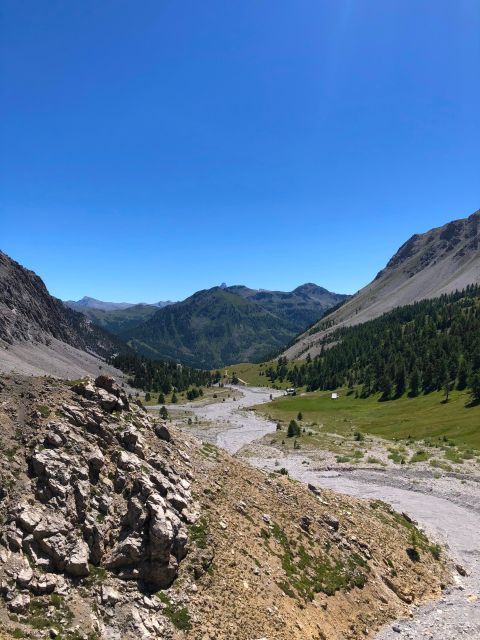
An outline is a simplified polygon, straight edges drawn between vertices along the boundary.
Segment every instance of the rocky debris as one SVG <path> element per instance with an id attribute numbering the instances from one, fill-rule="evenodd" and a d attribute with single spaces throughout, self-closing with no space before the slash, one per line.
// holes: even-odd
<path id="1" fill-rule="evenodd" d="M 74 388 L 47 379 L 27 382 L 36 398 L 31 399 L 11 380 L 0 394 L 0 432 L 6 441 L 0 448 L 0 475 L 2 520 L 0 524 L 0 633 L 16 629 L 27 637 L 48 638 L 118 640 L 198 638 L 202 640 L 250 640 L 263 637 L 279 640 L 357 640 L 408 612 L 406 597 L 416 601 L 439 594 L 440 584 L 448 582 L 442 560 L 434 562 L 423 554 L 419 562 L 412 563 L 405 552 L 409 530 L 398 526 L 397 514 L 390 513 L 386 504 L 371 509 L 370 503 L 339 496 L 322 489 L 321 498 L 285 476 L 263 474 L 218 450 L 205 456 L 205 447 L 188 436 L 151 418 L 134 402 L 124 405 L 122 389 L 108 378 L 78 382 Z M 105 405 L 103 390 L 125 406 L 113 410 Z M 49 407 L 49 412 L 36 410 L 39 404 Z"/>
<path id="2" fill-rule="evenodd" d="M 141 606 L 134 606 L 122 593 L 121 584 L 134 586 L 133 596 L 168 588 L 178 575 L 179 567 L 188 550 L 188 525 L 194 523 L 198 510 L 191 496 L 189 464 L 185 454 L 179 455 L 173 447 L 169 431 L 161 424 L 153 424 L 145 413 L 131 405 L 125 392 L 112 378 L 102 375 L 93 380 L 88 379 L 60 392 L 56 411 L 50 410 L 47 419 L 34 411 L 24 428 L 25 455 L 24 462 L 25 485 L 21 494 L 14 490 L 7 492 L 2 502 L 4 525 L 0 526 L 0 579 L 7 578 L 6 588 L 2 591 L 11 613 L 27 617 L 31 600 L 55 594 L 71 597 L 79 581 L 87 580 L 91 590 L 99 576 L 109 581 L 99 586 L 99 607 L 104 608 L 96 626 L 101 629 L 113 612 L 141 637 L 148 638 L 165 630 L 165 620 L 161 617 L 156 621 L 143 615 Z"/>
<path id="3" fill-rule="evenodd" d="M 101 375 L 95 379 L 94 385 L 90 379 L 85 382 L 81 382 L 73 387 L 74 392 L 90 400 L 98 402 L 101 408 L 108 412 L 129 410 L 130 406 L 127 394 L 115 381 L 111 376 Z"/>

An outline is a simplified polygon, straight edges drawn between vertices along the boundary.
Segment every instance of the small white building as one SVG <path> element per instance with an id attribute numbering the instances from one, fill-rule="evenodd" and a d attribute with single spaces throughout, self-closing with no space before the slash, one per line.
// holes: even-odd
<path id="1" fill-rule="evenodd" d="M 286 395 L 290 395 L 292 396 L 296 395 L 296 389 L 294 388 L 287 388 L 286 391 Z"/>
<path id="2" fill-rule="evenodd" d="M 335 392 L 331 393 L 331 399 L 334 399 L 335 400 L 339 398 L 339 394 Z"/>

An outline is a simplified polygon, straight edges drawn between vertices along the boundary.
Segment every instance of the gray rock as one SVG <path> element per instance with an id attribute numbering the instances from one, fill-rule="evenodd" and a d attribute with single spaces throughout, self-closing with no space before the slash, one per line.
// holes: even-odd
<path id="1" fill-rule="evenodd" d="M 19 594 L 12 600 L 8 604 L 8 609 L 14 613 L 26 613 L 29 607 L 31 599 L 28 594 Z"/>
<path id="2" fill-rule="evenodd" d="M 172 441 L 171 440 L 171 436 L 170 432 L 167 427 L 164 423 L 156 423 L 154 426 L 154 431 L 156 435 L 159 439 L 168 442 Z"/>
<path id="3" fill-rule="evenodd" d="M 321 517 L 321 521 L 333 529 L 334 531 L 338 531 L 340 524 L 339 520 L 330 514 L 325 514 Z"/>

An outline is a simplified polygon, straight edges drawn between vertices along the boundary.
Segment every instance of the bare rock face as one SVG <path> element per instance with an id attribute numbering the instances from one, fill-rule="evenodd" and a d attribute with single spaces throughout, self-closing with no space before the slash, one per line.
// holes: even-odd
<path id="1" fill-rule="evenodd" d="M 135 585 L 136 593 L 146 593 L 169 587 L 177 576 L 180 563 L 187 555 L 188 535 L 187 525 L 195 521 L 195 507 L 190 492 L 188 461 L 176 455 L 167 439 L 168 430 L 161 424 L 161 439 L 156 433 L 160 428 L 135 406 L 132 411 L 126 392 L 109 376 L 99 376 L 95 381 L 87 380 L 74 386 L 67 401 L 61 402 L 53 420 L 40 420 L 36 411 L 23 440 L 27 440 L 25 460 L 29 486 L 22 499 L 4 499 L 1 504 L 5 522 L 0 528 L 0 575 L 9 579 L 3 592 L 12 613 L 23 614 L 29 609 L 30 597 L 51 593 L 68 593 L 73 581 L 106 572 L 123 583 Z M 104 584 L 101 597 L 106 607 L 118 606 L 122 598 L 114 588 Z M 151 451 L 150 441 L 157 446 Z"/>
<path id="2" fill-rule="evenodd" d="M 105 357 L 119 349 L 121 343 L 112 336 L 93 324 L 83 315 L 64 306 L 62 302 L 49 294 L 42 280 L 33 272 L 25 268 L 0 251 L 0 341 L 10 344 L 27 341 L 48 344 L 53 337 L 79 349 Z"/>

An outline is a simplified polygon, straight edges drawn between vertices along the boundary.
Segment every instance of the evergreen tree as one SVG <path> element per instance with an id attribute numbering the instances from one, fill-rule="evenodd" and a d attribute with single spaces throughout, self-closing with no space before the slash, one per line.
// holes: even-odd
<path id="1" fill-rule="evenodd" d="M 468 370 L 463 356 L 460 360 L 457 372 L 457 389 L 461 391 L 467 388 L 468 382 Z"/>
<path id="2" fill-rule="evenodd" d="M 471 396 L 472 402 L 476 404 L 476 403 L 480 402 L 480 372 L 475 372 L 477 373 L 472 374 L 470 378 L 469 384 L 471 391 Z"/>
<path id="3" fill-rule="evenodd" d="M 409 382 L 410 389 L 409 396 L 412 397 L 416 397 L 419 395 L 420 389 L 420 377 L 419 373 L 417 369 L 414 369 L 410 377 L 410 384 Z"/>
<path id="4" fill-rule="evenodd" d="M 166 420 L 168 417 L 168 411 L 165 406 L 162 406 L 159 411 L 159 414 L 162 419 Z"/>
<path id="5" fill-rule="evenodd" d="M 379 386 L 379 390 L 382 394 L 380 399 L 383 401 L 389 400 L 392 395 L 392 388 L 393 386 L 391 378 L 385 373 L 381 378 Z"/>
<path id="6" fill-rule="evenodd" d="M 158 404 L 164 404 L 165 402 L 165 397 L 163 393 L 160 393 L 158 397 Z"/>
<path id="7" fill-rule="evenodd" d="M 395 384 L 396 388 L 395 395 L 398 398 L 404 394 L 406 390 L 406 376 L 405 367 L 403 363 L 397 368 L 396 375 Z"/>
<path id="8" fill-rule="evenodd" d="M 295 420 L 292 419 L 289 424 L 287 431 L 287 437 L 295 437 L 300 435 L 300 428 Z"/>

